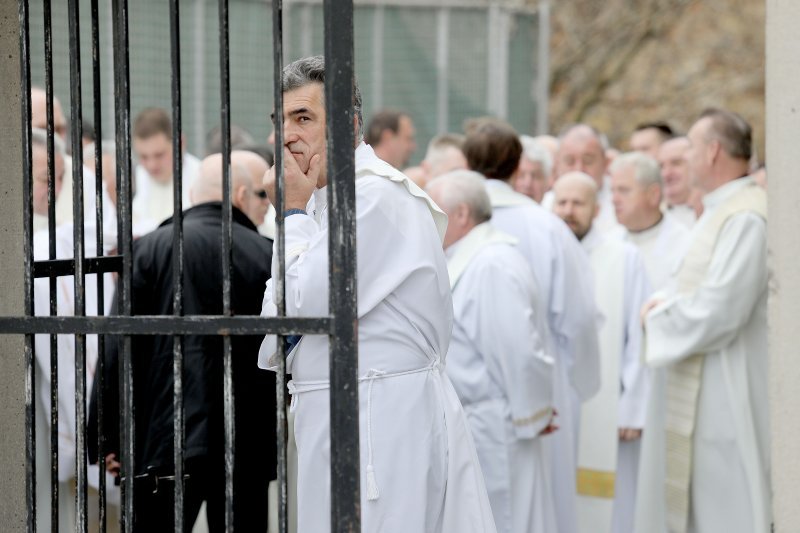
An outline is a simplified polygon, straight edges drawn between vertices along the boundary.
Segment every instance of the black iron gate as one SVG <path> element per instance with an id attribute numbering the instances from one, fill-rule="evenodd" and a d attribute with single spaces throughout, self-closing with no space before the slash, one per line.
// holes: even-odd
<path id="1" fill-rule="evenodd" d="M 326 107 L 338 112 L 327 112 L 329 225 L 330 316 L 311 318 L 285 317 L 284 287 L 285 261 L 281 261 L 275 280 L 278 296 L 278 318 L 244 317 L 231 315 L 231 245 L 232 233 L 228 0 L 219 0 L 220 94 L 223 149 L 223 228 L 222 232 L 223 310 L 222 316 L 183 316 L 183 252 L 181 139 L 180 23 L 179 0 L 170 0 L 172 87 L 174 205 L 173 244 L 174 316 L 132 316 L 131 296 L 132 260 L 132 192 L 128 0 L 112 0 L 114 96 L 118 203 L 117 255 L 103 255 L 101 88 L 98 0 L 90 0 L 94 123 L 96 127 L 96 257 L 86 257 L 84 243 L 82 121 L 79 0 L 68 0 L 74 234 L 73 259 L 57 259 L 55 240 L 55 168 L 51 0 L 43 0 L 47 107 L 47 156 L 49 260 L 33 260 L 33 244 L 31 90 L 28 0 L 18 0 L 20 29 L 24 221 L 25 301 L 24 316 L 0 318 L 0 333 L 25 334 L 26 393 L 27 531 L 36 532 L 36 447 L 48 444 L 36 442 L 34 334 L 50 335 L 51 427 L 58 428 L 58 334 L 75 334 L 76 494 L 76 531 L 87 531 L 86 335 L 97 334 L 100 352 L 106 335 L 121 335 L 122 465 L 122 531 L 130 531 L 133 519 L 134 434 L 131 335 L 172 335 L 174 339 L 173 369 L 174 387 L 174 459 L 176 480 L 184 480 L 183 334 L 223 335 L 225 442 L 225 522 L 227 531 L 233 531 L 233 459 L 234 449 L 231 335 L 260 335 L 324 334 L 330 336 L 331 496 L 332 532 L 360 532 L 356 285 L 355 278 L 355 179 L 335 179 L 354 175 L 353 88 L 353 0 L 325 0 Z M 280 336 L 277 381 L 279 531 L 287 532 L 287 490 L 285 348 Z M 85 276 L 110 272 L 118 274 L 118 316 L 103 316 L 103 283 L 98 283 L 98 316 L 86 316 Z M 272 0 L 274 92 L 274 109 L 282 109 L 282 1 Z M 56 316 L 56 279 L 65 276 L 74 276 L 74 316 Z M 58 531 L 58 443 L 55 429 L 50 440 L 52 529 Z M 276 254 L 284 258 L 282 187 L 282 150 L 275 153 L 278 172 Z M 37 316 L 34 307 L 34 278 L 50 279 L 50 316 Z M 184 484 L 174 483 L 175 531 L 183 531 Z M 102 399 L 98 404 L 99 464 L 104 464 L 103 435 L 118 428 L 103 428 Z M 104 475 L 100 475 L 100 529 L 105 532 L 106 514 Z M 283 146 L 282 121 L 276 121 L 276 146 Z M 99 357 L 97 375 L 103 377 L 103 357 Z"/>

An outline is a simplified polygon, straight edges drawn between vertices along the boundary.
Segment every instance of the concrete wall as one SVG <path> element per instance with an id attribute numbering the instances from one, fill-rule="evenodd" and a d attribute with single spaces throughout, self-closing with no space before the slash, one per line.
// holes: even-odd
<path id="1" fill-rule="evenodd" d="M 800 2 L 781 0 L 768 0 L 766 41 L 767 73 L 767 156 L 769 176 L 769 245 L 771 265 L 774 277 L 770 298 L 771 415 L 772 435 L 772 472 L 774 499 L 775 531 L 783 533 L 800 532 L 800 510 L 797 483 L 800 478 L 800 426 L 796 410 L 800 403 L 800 360 L 798 356 L 798 325 L 800 321 L 800 272 L 797 256 L 800 244 L 800 189 L 798 182 L 800 167 L 800 151 L 796 148 L 800 135 L 800 37 Z"/>
<path id="2" fill-rule="evenodd" d="M 19 30 L 17 1 L 5 1 L 0 3 L 0 91 L 0 315 L 22 315 L 24 311 L 23 302 L 22 181 L 20 177 L 22 168 L 19 66 Z M 0 521 L 3 532 L 13 533 L 25 531 L 26 510 L 25 505 L 25 373 L 23 357 L 23 336 L 0 336 L 0 435 Z"/>

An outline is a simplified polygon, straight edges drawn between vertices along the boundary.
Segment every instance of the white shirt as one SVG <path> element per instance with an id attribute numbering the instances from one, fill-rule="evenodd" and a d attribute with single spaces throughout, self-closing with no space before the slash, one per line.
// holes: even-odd
<path id="1" fill-rule="evenodd" d="M 141 236 L 157 228 L 163 221 L 172 216 L 174 211 L 173 196 L 173 183 L 172 178 L 166 182 L 156 181 L 141 165 L 137 165 L 135 171 L 136 189 L 132 204 L 132 220 L 134 237 Z M 200 159 L 186 152 L 183 157 L 182 174 L 182 208 L 186 209 L 192 206 L 189 194 L 191 188 L 200 171 Z"/>

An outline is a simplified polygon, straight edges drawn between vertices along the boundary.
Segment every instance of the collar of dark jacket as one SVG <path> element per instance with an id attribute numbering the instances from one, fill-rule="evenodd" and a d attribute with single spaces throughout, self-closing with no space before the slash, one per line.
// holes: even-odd
<path id="1" fill-rule="evenodd" d="M 221 219 L 222 213 L 222 202 L 206 202 L 184 210 L 183 215 L 184 219 L 191 218 L 197 218 L 210 217 L 216 219 Z M 249 218 L 240 210 L 236 207 L 232 205 L 232 221 L 241 225 L 253 231 L 258 231 L 257 228 Z M 161 223 L 159 227 L 161 227 L 172 224 L 174 216 Z"/>

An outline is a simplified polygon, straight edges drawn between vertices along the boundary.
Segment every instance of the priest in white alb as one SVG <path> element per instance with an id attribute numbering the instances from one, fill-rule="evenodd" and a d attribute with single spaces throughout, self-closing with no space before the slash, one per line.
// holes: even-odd
<path id="1" fill-rule="evenodd" d="M 649 375 L 640 362 L 641 348 L 641 329 L 639 311 L 649 294 L 649 287 L 641 257 L 635 246 L 613 235 L 603 235 L 592 225 L 600 209 L 597 199 L 597 185 L 591 177 L 581 172 L 571 172 L 561 176 L 554 186 L 554 210 L 571 228 L 590 257 L 598 309 L 600 313 L 601 387 L 598 394 L 583 405 L 578 458 L 578 530 L 582 533 L 629 533 L 633 524 L 639 451 L 649 389 Z"/>
<path id="2" fill-rule="evenodd" d="M 362 532 L 393 532 L 478 533 L 495 531 L 490 506 L 467 421 L 456 393 L 443 368 L 450 340 L 453 311 L 445 256 L 442 247 L 447 218 L 431 199 L 403 174 L 376 157 L 372 149 L 361 141 L 355 149 L 356 176 L 336 176 L 356 180 L 358 327 Z M 282 76 L 285 172 L 286 306 L 288 316 L 318 317 L 328 315 L 328 221 L 326 155 L 325 65 L 322 56 L 301 59 L 285 67 Z M 324 533 L 331 530 L 330 438 L 329 431 L 329 337 L 306 335 L 289 339 L 292 345 L 287 358 L 298 459 L 298 531 Z M 267 335 L 260 350 L 259 365 L 275 369 L 276 337 Z M 353 100 L 355 139 L 361 139 L 361 96 L 356 87 Z M 262 315 L 275 315 L 275 295 L 271 280 L 267 285 Z M 264 178 L 274 200 L 274 168 Z M 278 254 L 273 255 L 273 275 L 277 275 Z"/>
<path id="3" fill-rule="evenodd" d="M 669 159 L 660 170 L 657 162 L 644 154 L 633 152 L 619 156 L 611 166 L 612 195 L 618 221 L 624 226 L 623 238 L 637 247 L 641 253 L 652 290 L 659 291 L 666 287 L 677 263 L 683 256 L 688 240 L 689 231 L 683 223 L 675 219 L 673 210 L 661 210 L 663 195 L 662 174 L 673 176 L 685 163 L 679 164 Z M 642 450 L 639 461 L 639 480 L 637 486 L 647 487 L 648 500 L 655 491 L 663 494 L 664 464 L 664 397 L 666 388 L 664 368 L 652 368 L 650 374 L 651 380 L 650 397 L 641 444 Z"/>
<path id="4" fill-rule="evenodd" d="M 516 239 L 489 225 L 492 210 L 482 175 L 461 169 L 436 178 L 425 189 L 448 216 L 448 226 L 444 241 L 453 296 L 454 314 L 453 334 L 447 356 L 446 370 L 464 407 L 480 461 L 498 533 L 550 533 L 555 531 L 554 504 L 550 488 L 541 436 L 552 430 L 554 368 L 552 359 L 547 353 L 548 326 L 540 304 L 541 292 L 525 259 L 515 248 Z"/>
<path id="5" fill-rule="evenodd" d="M 663 197 L 662 178 L 658 163 L 648 155 L 640 152 L 630 152 L 617 157 L 610 168 L 612 197 L 617 219 L 624 229 L 619 232 L 622 238 L 636 246 L 642 256 L 651 288 L 656 291 L 664 288 L 668 281 L 677 261 L 681 258 L 687 244 L 689 231 L 684 224 L 674 218 L 670 211 L 664 212 L 660 208 Z"/>
<path id="6" fill-rule="evenodd" d="M 737 114 L 713 108 L 703 113 L 688 134 L 690 146 L 686 156 L 693 184 L 705 192 L 703 214 L 691 231 L 687 252 L 676 269 L 668 288 L 649 301 L 642 311 L 646 330 L 646 364 L 665 368 L 667 376 L 663 449 L 664 478 L 651 480 L 654 486 L 641 486 L 636 519 L 636 531 L 659 533 L 767 533 L 771 527 L 771 491 L 770 487 L 767 325 L 768 275 L 766 233 L 767 217 L 765 192 L 748 175 L 748 161 L 752 153 L 752 133 L 749 124 Z M 654 450 L 644 449 L 643 456 Z"/>
<path id="7" fill-rule="evenodd" d="M 599 390 L 599 353 L 593 288 L 588 258 L 567 226 L 556 216 L 526 196 L 513 191 L 509 182 L 519 168 L 522 146 L 516 131 L 507 123 L 494 119 L 477 119 L 467 127 L 467 136 L 463 148 L 469 167 L 487 178 L 486 185 L 493 211 L 491 225 L 518 239 L 518 250 L 526 258 L 543 293 L 543 299 L 551 336 L 556 367 L 554 399 L 559 430 L 545 439 L 556 508 L 557 527 L 560 533 L 575 532 L 575 484 L 577 444 L 580 404 L 593 396 Z"/>
<path id="8" fill-rule="evenodd" d="M 58 422 L 56 429 L 58 444 L 58 491 L 59 531 L 74 531 L 76 512 L 76 412 L 75 335 L 56 335 L 56 354 L 51 354 L 51 341 L 49 335 L 38 333 L 35 337 L 36 383 L 36 513 L 39 527 L 49 529 L 51 514 L 51 460 L 50 447 L 52 430 L 51 409 L 52 390 L 55 385 L 51 380 L 51 356 L 55 356 L 57 364 L 57 400 Z M 55 244 L 55 259 L 72 259 L 74 255 L 74 230 L 72 220 L 57 226 L 52 236 L 47 229 L 49 220 L 47 190 L 48 172 L 47 135 L 45 130 L 34 128 L 31 136 L 33 214 L 43 218 L 45 228 L 35 232 L 33 239 L 33 254 L 35 262 L 50 260 L 50 240 Z M 55 278 L 55 314 L 59 316 L 71 316 L 75 314 L 74 279 L 71 275 Z M 34 280 L 34 312 L 38 317 L 51 315 L 50 278 L 42 277 Z M 63 142 L 55 135 L 53 157 L 55 200 L 63 190 L 63 177 L 65 173 L 65 154 Z M 98 335 L 86 335 L 86 392 L 87 406 L 98 356 Z M 98 275 L 90 274 L 85 277 L 85 312 L 87 316 L 98 316 Z M 114 520 L 119 508 L 119 490 L 114 486 L 113 479 L 107 475 L 109 524 L 109 531 L 118 531 Z M 90 511 L 97 508 L 100 469 L 95 465 L 88 465 L 88 503 Z M 85 223 L 84 228 L 84 252 L 86 257 L 96 256 L 96 225 Z M 114 291 L 112 275 L 108 273 L 101 277 L 104 288 L 103 310 L 108 311 Z M 91 182 L 86 184 L 85 190 L 91 195 L 89 208 L 93 209 L 95 184 Z M 96 511 L 88 513 L 90 527 L 96 527 Z M 115 213 L 103 212 L 107 219 L 115 216 Z"/>

